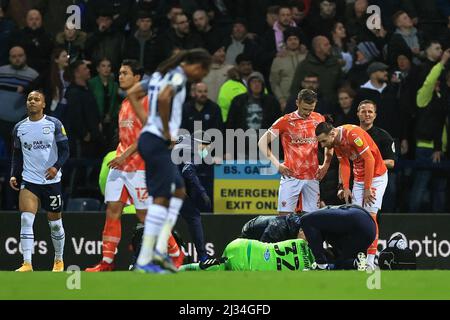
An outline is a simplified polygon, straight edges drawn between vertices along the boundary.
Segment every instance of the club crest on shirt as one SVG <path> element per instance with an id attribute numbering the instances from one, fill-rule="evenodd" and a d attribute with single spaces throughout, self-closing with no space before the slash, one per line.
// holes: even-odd
<path id="1" fill-rule="evenodd" d="M 50 127 L 43 127 L 43 134 L 50 134 L 51 130 Z"/>
<path id="2" fill-rule="evenodd" d="M 363 142 L 361 138 L 359 137 L 355 139 L 354 142 L 358 147 L 359 147 L 363 146 Z"/>
<path id="3" fill-rule="evenodd" d="M 265 252 L 264 253 L 264 259 L 265 261 L 269 261 L 270 257 L 270 253 L 269 248 L 266 248 Z"/>

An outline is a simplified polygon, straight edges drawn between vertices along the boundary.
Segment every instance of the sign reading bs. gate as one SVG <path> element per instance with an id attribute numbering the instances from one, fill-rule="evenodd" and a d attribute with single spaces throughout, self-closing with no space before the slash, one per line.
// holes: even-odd
<path id="1" fill-rule="evenodd" d="M 278 191 L 280 176 L 276 169 L 267 164 L 239 164 L 227 162 L 224 164 L 215 166 L 214 177 L 214 213 L 253 214 L 273 214 L 277 212 Z"/>

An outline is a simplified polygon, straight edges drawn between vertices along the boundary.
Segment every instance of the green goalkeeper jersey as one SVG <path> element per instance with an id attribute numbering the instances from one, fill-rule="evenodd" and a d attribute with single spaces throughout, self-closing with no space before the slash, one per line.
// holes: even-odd
<path id="1" fill-rule="evenodd" d="M 227 245 L 222 256 L 227 258 L 226 262 L 220 265 L 215 266 L 205 269 L 211 271 L 227 270 L 236 271 L 300 271 L 310 269 L 314 261 L 314 257 L 305 240 L 299 239 L 288 240 L 276 243 L 264 243 L 256 240 L 244 239 L 236 239 Z M 199 263 L 194 264 L 184 265 L 179 269 L 183 271 L 189 271 L 200 270 Z"/>

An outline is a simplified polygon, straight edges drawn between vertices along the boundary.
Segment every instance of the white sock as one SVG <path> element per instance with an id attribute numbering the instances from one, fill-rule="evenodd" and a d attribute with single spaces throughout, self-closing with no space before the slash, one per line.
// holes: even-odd
<path id="1" fill-rule="evenodd" d="M 54 221 L 49 221 L 49 225 L 51 230 L 51 236 L 55 252 L 55 261 L 58 260 L 63 260 L 63 255 L 65 239 L 65 234 L 62 222 L 62 218 L 58 220 Z"/>
<path id="2" fill-rule="evenodd" d="M 23 255 L 24 262 L 31 264 L 32 260 L 32 254 L 34 243 L 34 238 L 33 225 L 35 217 L 34 213 L 27 212 L 23 212 L 21 215 L 20 243 Z"/>
<path id="3" fill-rule="evenodd" d="M 139 256 L 137 262 L 140 265 L 145 265 L 149 263 L 153 258 L 154 248 L 158 234 L 160 233 L 168 214 L 168 209 L 160 205 L 155 204 L 151 204 L 148 209 L 145 221 L 145 225 L 142 245 Z"/>
<path id="4" fill-rule="evenodd" d="M 375 265 L 375 255 L 373 254 L 368 254 L 367 257 L 367 264 L 373 266 Z"/>
<path id="5" fill-rule="evenodd" d="M 168 240 L 171 234 L 171 232 L 176 223 L 179 213 L 183 203 L 183 200 L 179 198 L 173 197 L 170 200 L 167 218 L 159 234 L 156 246 L 156 249 L 162 254 L 167 254 Z"/>

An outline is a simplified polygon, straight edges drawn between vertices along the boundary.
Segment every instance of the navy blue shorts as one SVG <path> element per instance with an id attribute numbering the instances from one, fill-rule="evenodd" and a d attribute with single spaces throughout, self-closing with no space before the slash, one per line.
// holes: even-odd
<path id="1" fill-rule="evenodd" d="M 163 197 L 169 199 L 172 197 L 173 192 L 177 189 L 184 187 L 184 182 L 179 171 L 177 166 L 171 161 L 171 151 L 165 141 L 161 138 L 151 133 L 146 132 L 140 135 L 138 143 L 138 149 L 140 154 L 145 162 L 146 168 L 146 183 L 149 195 L 154 198 L 159 197 Z"/>
<path id="2" fill-rule="evenodd" d="M 25 181 L 21 182 L 21 189 L 26 189 L 33 193 L 40 200 L 41 204 L 41 208 L 48 212 L 59 213 L 62 211 L 63 200 L 62 202 L 61 182 L 57 183 L 44 185 L 36 184 Z"/>

